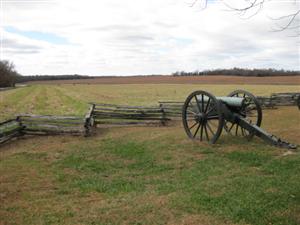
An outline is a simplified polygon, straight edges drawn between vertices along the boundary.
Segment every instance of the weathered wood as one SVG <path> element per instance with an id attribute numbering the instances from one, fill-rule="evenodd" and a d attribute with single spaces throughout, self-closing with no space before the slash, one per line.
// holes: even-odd
<path id="1" fill-rule="evenodd" d="M 10 135 L 11 133 L 18 132 L 22 130 L 22 127 L 15 127 L 15 128 L 5 131 L 1 131 L 0 133 L 0 137 L 2 137 Z"/>
<path id="2" fill-rule="evenodd" d="M 130 120 L 157 120 L 159 121 L 163 118 L 159 118 L 155 117 L 155 118 L 150 117 L 144 118 L 146 117 L 138 117 L 134 118 L 126 117 L 119 118 L 121 117 L 105 117 L 100 118 L 95 118 L 96 120 L 103 119 L 117 119 L 121 120 L 119 119 Z"/>
<path id="3" fill-rule="evenodd" d="M 166 108 L 162 108 L 166 111 L 164 112 L 172 112 L 176 113 L 180 112 L 181 113 L 182 112 L 182 108 L 181 107 L 179 108 L 172 108 L 174 109 Z"/>
<path id="4" fill-rule="evenodd" d="M 67 126 L 71 126 L 72 125 L 76 126 L 76 125 L 78 126 L 83 124 L 83 120 L 79 121 L 74 121 L 76 120 L 70 121 L 53 120 L 36 119 L 28 118 L 21 120 L 23 124 L 31 123 L 34 124 L 59 124 Z"/>
<path id="5" fill-rule="evenodd" d="M 70 132 L 80 132 L 80 133 L 84 132 L 84 129 L 61 129 L 58 127 L 41 126 L 37 127 L 26 127 L 26 129 L 24 129 L 24 132 L 31 131 L 39 131 L 52 132 L 56 132 L 60 133 L 59 132 L 63 133 Z"/>
<path id="6" fill-rule="evenodd" d="M 146 117 L 149 116 L 160 117 L 162 114 L 161 110 L 160 112 L 147 112 L 149 113 L 145 112 L 118 112 L 112 111 L 110 112 L 96 111 L 94 113 L 94 116 L 108 115 L 117 116 L 121 116 L 119 117 L 126 116 L 133 116 L 131 117 L 138 116 L 142 116 Z"/>
<path id="7" fill-rule="evenodd" d="M 158 101 L 158 103 L 163 104 L 170 104 L 168 103 L 174 104 L 175 103 L 182 104 L 185 102 L 181 101 L 175 101 L 170 100 L 166 101 Z"/>
<path id="8" fill-rule="evenodd" d="M 85 121 L 84 125 L 85 131 L 85 135 L 86 137 L 91 135 L 92 131 L 92 129 L 94 126 L 94 114 L 95 104 L 92 104 L 88 112 L 85 117 Z"/>
<path id="9" fill-rule="evenodd" d="M 131 109 L 115 108 L 95 108 L 94 112 L 100 112 L 98 111 L 103 112 L 101 111 L 106 112 L 114 112 L 129 113 L 133 112 L 142 113 L 153 113 L 157 112 L 157 113 L 161 112 L 161 109 L 160 108 L 146 109 Z"/>
<path id="10" fill-rule="evenodd" d="M 1 122 L 0 121 L 0 126 L 14 122 L 16 122 L 16 119 L 8 119 L 8 120 Z"/>
<path id="11" fill-rule="evenodd" d="M 130 109 L 156 109 L 159 107 L 155 106 L 136 106 L 120 105 L 113 104 L 99 103 L 92 103 L 90 104 L 94 104 L 97 109 L 97 106 L 102 106 L 113 107 L 117 108 Z"/>
<path id="12" fill-rule="evenodd" d="M 4 143 L 12 139 L 17 136 L 20 136 L 22 131 L 23 127 L 19 125 L 19 123 L 17 119 L 10 119 L 5 121 L 4 121 L 0 123 L 0 144 Z"/>
<path id="13" fill-rule="evenodd" d="M 133 116 L 131 117 L 140 116 L 145 116 L 143 117 L 152 116 L 161 116 L 162 114 L 162 112 L 156 113 L 129 113 L 113 112 L 104 112 L 96 111 L 95 110 L 94 115 L 102 115 L 117 116 L 121 116 L 119 117 L 126 116 Z"/>
<path id="14" fill-rule="evenodd" d="M 27 129 L 24 131 L 25 135 L 68 135 L 66 134 L 71 135 L 82 136 L 84 132 L 83 130 L 82 132 L 76 131 L 69 132 L 63 131 L 53 131 L 40 129 L 38 130 Z"/>
<path id="15" fill-rule="evenodd" d="M 106 114 L 97 114 L 96 116 L 95 114 L 95 119 L 102 119 L 106 118 L 119 119 L 128 119 L 133 120 L 137 119 L 142 120 L 159 119 L 163 118 L 162 117 L 162 116 L 145 115 L 133 115 L 135 116 L 129 115 L 114 115 L 110 114 L 112 115 Z"/>
<path id="16" fill-rule="evenodd" d="M 20 136 L 20 132 L 16 131 L 16 132 L 10 134 L 6 136 L 0 138 L 0 144 L 3 144 L 16 137 Z"/>
<path id="17" fill-rule="evenodd" d="M 21 120 L 25 117 L 36 118 L 57 120 L 83 120 L 83 118 L 78 116 L 64 116 L 48 115 L 39 115 L 23 114 L 19 114 L 21 115 L 17 115 L 19 116 Z"/>
<path id="18" fill-rule="evenodd" d="M 262 108 L 269 108 L 274 109 L 275 107 L 275 103 L 274 103 L 272 98 L 263 96 L 258 96 L 256 97 Z"/>
<path id="19" fill-rule="evenodd" d="M 83 126 L 79 127 L 81 126 L 63 126 L 63 124 L 54 125 L 52 124 L 32 124 L 26 123 L 28 124 L 24 124 L 26 130 L 27 129 L 30 127 L 30 128 L 41 127 L 51 129 L 64 130 L 81 129 L 79 128 L 83 129 Z"/>
<path id="20" fill-rule="evenodd" d="M 297 100 L 299 95 L 300 97 L 300 93 L 298 92 L 293 92 L 289 93 L 275 93 L 271 94 L 272 101 L 277 105 L 282 106 L 297 105 Z"/>
<path id="21" fill-rule="evenodd" d="M 167 110 L 164 109 L 161 104 L 158 106 L 127 106 L 121 105 L 105 104 L 101 104 L 96 103 L 96 108 L 95 106 L 94 112 L 95 122 L 98 124 L 104 124 L 127 125 L 146 125 L 155 123 L 156 124 L 165 125 L 166 121 L 169 121 Z"/>
<path id="22" fill-rule="evenodd" d="M 135 116 L 144 115 L 144 116 L 148 115 L 161 116 L 162 112 L 161 111 L 159 112 L 136 112 L 138 111 L 133 112 L 129 112 L 113 111 L 108 112 L 104 111 L 94 111 L 94 115 L 130 115 Z"/>
<path id="23" fill-rule="evenodd" d="M 154 124 L 158 124 L 161 122 L 159 121 L 155 122 L 151 121 L 136 121 L 122 122 L 118 122 L 112 121 L 114 122 L 108 121 L 102 121 L 104 120 L 96 121 L 98 120 L 94 121 L 97 123 L 95 124 L 104 124 L 102 125 L 108 124 L 123 125 L 141 125 Z"/>

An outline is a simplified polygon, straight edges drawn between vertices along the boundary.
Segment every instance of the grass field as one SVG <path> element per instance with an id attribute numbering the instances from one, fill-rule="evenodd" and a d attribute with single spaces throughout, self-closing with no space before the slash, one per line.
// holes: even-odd
<path id="1" fill-rule="evenodd" d="M 300 151 L 292 152 L 272 147 L 267 145 L 256 138 L 250 142 L 240 137 L 232 137 L 224 134 L 214 146 L 203 143 L 198 143 L 188 140 L 180 124 L 175 124 L 170 127 L 141 127 L 98 129 L 96 134 L 90 138 L 65 136 L 55 137 L 27 137 L 0 147 L 0 224 L 162 224 L 201 224 L 205 225 L 220 224 L 253 224 L 258 225 L 271 224 L 300 225 Z M 245 89 L 257 95 L 268 95 L 274 92 L 290 92 L 299 91 L 299 86 L 275 85 L 184 85 L 177 84 L 145 85 L 125 85 L 34 85 L 0 93 L 0 114 L 2 119 L 21 113 L 83 115 L 87 110 L 89 102 L 104 102 L 145 105 L 157 104 L 157 100 L 183 100 L 192 90 L 203 89 L 218 95 L 225 95 L 235 89 Z M 296 107 L 283 107 L 276 110 L 264 110 L 263 128 L 291 142 L 300 144 L 300 113 Z"/>
<path id="2" fill-rule="evenodd" d="M 184 101 L 188 94 L 195 90 L 206 90 L 216 95 L 227 95 L 232 91 L 238 89 L 245 89 L 257 95 L 267 96 L 274 92 L 293 92 L 300 91 L 300 86 L 294 85 L 214 85 L 210 84 L 202 85 L 176 84 L 152 84 L 142 85 L 134 84 L 112 85 L 80 85 L 34 85 L 24 88 L 20 88 L 3 92 L 0 92 L 0 119 L 12 116 L 21 113 L 47 114 L 68 115 L 83 115 L 87 111 L 89 102 L 113 103 L 135 105 L 157 105 L 159 100 L 179 100 Z"/>

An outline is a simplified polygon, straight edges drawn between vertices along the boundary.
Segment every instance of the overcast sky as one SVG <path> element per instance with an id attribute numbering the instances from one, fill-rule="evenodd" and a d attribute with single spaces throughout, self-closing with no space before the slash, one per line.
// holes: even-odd
<path id="1" fill-rule="evenodd" d="M 300 70 L 299 37 L 293 37 L 295 30 L 288 30 L 284 32 L 272 32 L 276 27 L 276 21 L 269 19 L 293 13 L 299 6 L 299 2 L 274 0 L 267 4 L 260 13 L 249 19 L 241 19 L 236 13 L 228 11 L 225 5 L 216 0 L 210 0 L 206 9 L 201 11 L 201 3 L 190 7 L 192 0 L 59 0 L 55 1 L 27 0 L 1 0 L 1 6 L 1 59 L 6 59 L 14 62 L 19 73 L 24 75 L 47 74 L 118 75 L 157 74 L 169 74 L 178 70 L 191 71 L 218 68 L 242 67 L 251 68 L 270 68 Z M 235 0 L 232 4 L 244 2 L 243 0 Z"/>

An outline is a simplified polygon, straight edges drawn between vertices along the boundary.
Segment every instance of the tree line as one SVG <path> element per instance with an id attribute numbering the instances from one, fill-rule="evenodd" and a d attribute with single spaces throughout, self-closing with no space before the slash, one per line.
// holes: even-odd
<path id="1" fill-rule="evenodd" d="M 90 76 L 82 75 L 75 74 L 73 75 L 35 75 L 23 76 L 18 73 L 15 68 L 15 66 L 12 62 L 5 60 L 0 60 L 0 88 L 7 87 L 14 87 L 16 83 L 20 83 L 32 81 L 40 81 L 59 80 L 63 80 L 84 79 L 88 79 L 95 78 Z"/>
<path id="2" fill-rule="evenodd" d="M 17 78 L 17 82 L 20 83 L 32 81 L 43 81 L 60 80 L 66 80 L 83 79 L 88 79 L 95 78 L 90 76 L 82 75 L 75 74 L 73 75 L 34 75 L 24 76 L 20 76 Z"/>
<path id="3" fill-rule="evenodd" d="M 251 69 L 237 68 L 234 68 L 230 69 L 218 69 L 210 70 L 198 71 L 198 70 L 191 72 L 181 71 L 177 71 L 171 74 L 174 76 L 213 76 L 217 75 L 230 76 L 248 76 L 256 77 L 277 76 L 298 76 L 300 75 L 300 71 L 294 71 L 286 70 L 280 69 L 282 70 L 271 69 L 273 68 L 267 69 Z"/>
<path id="4" fill-rule="evenodd" d="M 86 79 L 97 78 L 92 76 L 80 75 L 76 74 L 72 75 L 38 75 L 22 76 L 17 72 L 13 63 L 5 60 L 0 60 L 0 88 L 5 87 L 14 87 L 16 83 L 19 83 L 33 81 L 65 80 L 82 79 Z M 271 69 L 254 69 L 234 68 L 231 69 L 219 69 L 199 71 L 198 70 L 193 72 L 179 71 L 171 74 L 174 76 L 212 76 L 216 75 L 231 76 L 250 76 L 255 77 L 278 76 L 300 76 L 300 71 L 281 70 Z"/>

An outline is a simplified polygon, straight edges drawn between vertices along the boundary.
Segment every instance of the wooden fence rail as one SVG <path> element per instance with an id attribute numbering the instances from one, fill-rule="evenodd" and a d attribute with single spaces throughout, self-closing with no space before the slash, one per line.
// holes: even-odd
<path id="1" fill-rule="evenodd" d="M 22 135 L 22 132 L 23 128 L 20 123 L 18 118 L 15 119 L 11 119 L 0 123 L 0 144 L 4 143 L 12 139 L 21 135 Z"/>
<path id="2" fill-rule="evenodd" d="M 16 137 L 27 135 L 57 135 L 61 134 L 80 135 L 85 135 L 90 133 L 92 122 L 91 116 L 91 112 L 89 117 L 88 114 L 85 118 L 73 116 L 52 116 L 30 115 L 19 115 L 17 118 L 4 121 L 0 123 L 0 144 L 4 143 Z"/>
<path id="3" fill-rule="evenodd" d="M 19 119 L 23 127 L 24 127 L 23 132 L 24 134 L 37 135 L 51 135 L 64 134 L 81 135 L 85 132 L 84 121 L 83 117 L 67 116 L 51 116 L 29 115 L 19 115 Z"/>
<path id="4" fill-rule="evenodd" d="M 157 106 L 135 106 L 117 105 L 109 104 L 93 103 L 94 107 L 93 114 L 95 124 L 110 125 L 141 125 L 160 124 L 164 125 L 169 119 L 165 117 L 163 109 Z"/>

